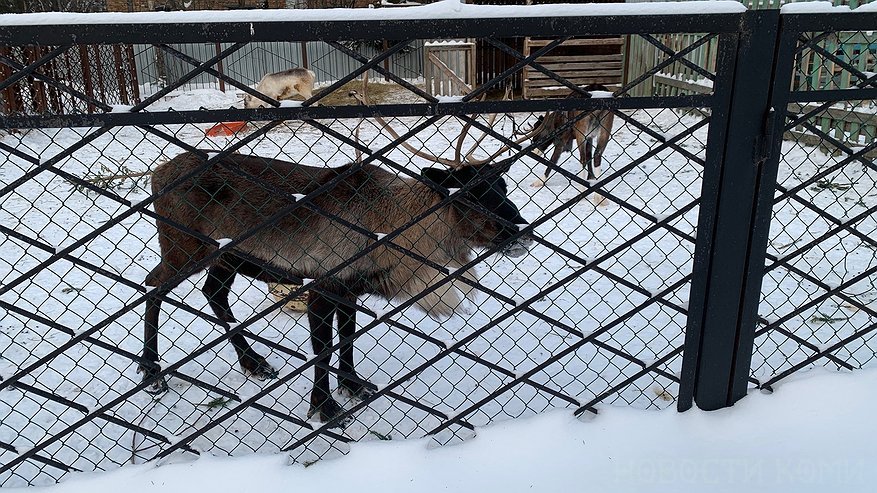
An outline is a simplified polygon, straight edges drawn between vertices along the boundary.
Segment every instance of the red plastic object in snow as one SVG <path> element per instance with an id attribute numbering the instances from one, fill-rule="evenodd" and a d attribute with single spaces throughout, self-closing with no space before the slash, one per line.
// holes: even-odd
<path id="1" fill-rule="evenodd" d="M 245 129 L 247 125 L 247 123 L 243 121 L 237 122 L 222 122 L 212 127 L 205 132 L 208 137 L 229 136 Z"/>

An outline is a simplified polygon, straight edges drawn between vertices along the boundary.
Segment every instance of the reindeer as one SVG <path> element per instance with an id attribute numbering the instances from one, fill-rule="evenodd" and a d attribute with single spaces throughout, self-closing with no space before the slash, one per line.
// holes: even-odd
<path id="1" fill-rule="evenodd" d="M 315 72 L 302 68 L 295 68 L 265 75 L 256 86 L 256 90 L 265 95 L 276 100 L 290 99 L 296 95 L 302 95 L 306 100 L 312 97 L 315 80 Z M 268 102 L 246 93 L 244 97 L 244 107 L 249 109 L 270 106 Z"/>
<path id="2" fill-rule="evenodd" d="M 148 299 L 145 313 L 143 362 L 139 368 L 153 393 L 168 389 L 160 373 L 157 339 L 161 297 L 181 282 L 178 273 L 195 274 L 197 264 L 214 253 L 225 238 L 243 238 L 239 243 L 207 264 L 207 278 L 202 290 L 217 318 L 228 324 L 235 322 L 228 300 L 231 285 L 238 274 L 268 282 L 289 283 L 309 279 L 308 317 L 314 354 L 319 355 L 332 345 L 333 320 L 337 315 L 339 336 L 344 342 L 339 350 L 339 387 L 357 398 L 367 398 L 374 387 L 355 373 L 352 337 L 355 331 L 356 297 L 370 292 L 388 299 L 408 299 L 419 296 L 415 304 L 434 317 L 450 317 L 461 302 L 470 295 L 477 276 L 470 271 L 421 297 L 422 293 L 447 276 L 435 264 L 453 271 L 472 261 L 474 248 L 500 248 L 500 253 L 514 258 L 525 254 L 534 241 L 519 230 L 526 222 L 507 196 L 507 186 L 500 173 L 489 165 L 467 165 L 458 169 L 426 168 L 421 173 L 422 180 L 401 177 L 373 165 L 352 163 L 338 168 L 318 168 L 272 159 L 236 154 L 219 158 L 204 169 L 206 154 L 186 152 L 155 168 L 152 180 L 155 212 L 165 220 L 157 220 L 161 260 L 144 281 L 159 291 Z M 344 426 L 341 407 L 331 396 L 327 369 L 331 354 L 316 362 L 308 415 Z M 276 378 L 278 372 L 237 333 L 230 338 L 244 372 L 260 379 Z M 338 183 L 287 214 L 278 214 L 300 195 L 310 193 L 334 180 Z M 411 224 L 391 240 L 397 248 L 383 244 L 375 246 L 373 237 L 361 231 L 387 234 Z M 461 197 L 415 220 L 448 197 L 449 189 L 464 188 Z"/>
<path id="3" fill-rule="evenodd" d="M 609 110 L 582 111 L 574 110 L 572 111 L 553 111 L 539 117 L 533 128 L 536 132 L 532 140 L 541 154 L 553 145 L 553 151 L 549 160 L 555 166 L 558 162 L 561 154 L 572 150 L 573 140 L 577 144 L 580 154 L 580 160 L 587 173 L 587 180 L 597 180 L 600 175 L 603 152 L 609 140 L 614 120 L 614 113 Z M 546 166 L 544 176 L 533 183 L 533 187 L 541 187 L 547 182 L 552 166 Z M 582 88 L 592 94 L 597 91 L 608 93 L 608 89 L 603 85 L 593 84 Z M 565 127 L 571 121 L 576 121 L 558 133 L 557 128 Z"/>

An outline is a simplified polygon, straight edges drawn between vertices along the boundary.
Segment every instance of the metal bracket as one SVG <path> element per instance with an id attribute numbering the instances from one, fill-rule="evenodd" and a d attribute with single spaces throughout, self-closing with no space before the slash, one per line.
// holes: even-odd
<path id="1" fill-rule="evenodd" d="M 766 113 L 762 127 L 762 133 L 755 139 L 753 152 L 754 162 L 757 166 L 761 165 L 771 157 L 772 151 L 773 136 L 774 130 L 775 110 L 771 107 Z"/>

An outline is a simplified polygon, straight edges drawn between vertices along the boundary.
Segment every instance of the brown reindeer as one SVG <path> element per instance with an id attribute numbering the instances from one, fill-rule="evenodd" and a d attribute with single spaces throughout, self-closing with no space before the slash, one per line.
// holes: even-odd
<path id="1" fill-rule="evenodd" d="M 352 337 L 355 331 L 355 301 L 357 296 L 372 292 L 388 299 L 406 299 L 419 296 L 447 276 L 433 265 L 455 270 L 473 259 L 473 248 L 498 247 L 501 253 L 513 257 L 524 255 L 533 242 L 529 236 L 520 236 L 520 225 L 527 224 L 507 197 L 506 183 L 490 166 L 468 166 L 457 169 L 424 168 L 421 180 L 403 178 L 373 165 L 352 164 L 336 168 L 317 168 L 273 159 L 233 154 L 213 162 L 205 171 L 191 173 L 204 164 L 207 156 L 186 152 L 155 168 L 152 181 L 156 213 L 170 221 L 157 221 L 161 260 L 144 281 L 164 295 L 180 282 L 177 273 L 194 274 L 191 267 L 216 251 L 225 239 L 246 238 L 210 263 L 203 291 L 217 317 L 228 323 L 234 322 L 227 296 L 237 273 L 268 282 L 292 282 L 309 279 L 308 317 L 314 354 L 319 355 L 332 345 L 333 320 L 337 313 L 339 336 L 347 341 L 339 349 L 339 386 L 360 399 L 368 396 L 373 385 L 358 377 L 354 369 Z M 143 359 L 154 364 L 142 364 L 140 370 L 151 383 L 150 391 L 161 392 L 168 387 L 159 373 L 157 339 L 161 295 L 149 298 L 146 309 Z M 455 279 L 417 299 L 416 304 L 432 316 L 450 316 L 470 291 L 476 275 L 466 270 L 466 282 Z M 327 369 L 331 355 L 316 363 L 308 417 L 316 413 L 321 421 L 336 420 L 343 410 L 331 396 Z M 241 333 L 230 337 L 244 371 L 260 379 L 275 378 L 278 372 L 253 350 Z M 407 254 L 384 244 L 356 258 L 358 253 L 373 246 L 375 239 L 362 230 L 384 235 L 399 230 L 448 196 L 448 189 L 471 187 L 461 197 L 422 217 L 392 239 L 392 243 L 417 255 Z M 311 193 L 334 179 L 338 182 L 291 212 L 278 214 L 303 194 Z M 165 188 L 188 174 L 193 174 L 171 189 Z M 249 232 L 265 224 L 271 224 L 246 237 Z"/>
<path id="2" fill-rule="evenodd" d="M 614 120 L 614 113 L 609 110 L 594 110 L 585 112 L 575 110 L 571 111 L 556 111 L 540 116 L 535 125 L 536 133 L 532 140 L 540 152 L 545 152 L 550 145 L 554 148 L 549 161 L 556 166 L 561 154 L 572 150 L 573 142 L 577 144 L 580 154 L 580 160 L 587 173 L 587 180 L 597 180 L 600 175 L 603 152 L 609 140 Z M 542 187 L 547 181 L 551 170 L 551 166 L 546 166 L 544 176 L 533 183 L 534 187 Z M 596 91 L 609 92 L 605 86 L 594 84 L 583 87 L 585 91 L 592 92 Z M 554 133 L 570 121 L 576 121 L 559 132 Z"/>

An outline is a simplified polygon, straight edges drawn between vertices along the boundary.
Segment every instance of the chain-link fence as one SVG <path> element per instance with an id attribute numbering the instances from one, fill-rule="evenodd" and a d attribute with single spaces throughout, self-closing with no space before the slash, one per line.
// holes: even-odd
<path id="1" fill-rule="evenodd" d="M 820 364 L 834 369 L 849 370 L 873 364 L 877 354 L 874 332 L 877 327 L 877 288 L 877 191 L 874 162 L 877 131 L 877 106 L 874 99 L 859 99 L 848 91 L 877 89 L 877 39 L 873 32 L 825 30 L 795 33 L 792 100 L 783 122 L 784 141 L 773 203 L 773 213 L 752 372 L 766 387 L 796 371 Z"/>
<path id="2" fill-rule="evenodd" d="M 244 23 L 239 29 L 210 23 L 177 35 L 155 26 L 76 30 L 78 40 L 148 46 L 187 68 L 136 104 L 92 115 L 79 106 L 58 116 L 15 114 L 2 116 L 0 183 L 0 310 L 0 484 L 44 484 L 74 470 L 95 470 L 177 454 L 287 451 L 295 461 L 307 462 L 345 452 L 352 441 L 428 436 L 442 444 L 468 438 L 481 425 L 561 407 L 592 413 L 602 403 L 661 409 L 688 395 L 682 357 L 698 359 L 689 337 L 694 332 L 710 343 L 710 318 L 700 327 L 689 312 L 701 314 L 710 290 L 697 288 L 719 272 L 704 260 L 720 249 L 703 242 L 724 224 L 717 187 L 730 146 L 725 134 L 758 128 L 731 124 L 736 53 L 746 51 L 740 13 L 662 16 L 661 32 L 692 33 L 688 47 L 665 47 L 661 61 L 621 85 L 576 85 L 535 61 L 575 36 L 623 35 L 657 39 L 653 19 L 633 16 L 621 25 L 609 17 L 478 19 L 362 23 L 352 34 L 325 23 Z M 460 97 L 440 99 L 427 94 L 421 81 L 384 62 L 429 39 L 474 38 L 516 58 L 514 65 Z M 348 74 L 319 86 L 302 103 L 279 101 L 282 92 L 260 94 L 232 71 L 234 57 L 258 44 L 295 53 L 308 34 L 350 60 Z M 668 66 L 692 66 L 685 54 L 711 43 L 719 52 L 715 70 L 698 70 L 716 86 L 716 92 L 630 97 L 639 84 Z M 495 92 L 526 66 L 557 81 L 571 97 L 524 101 L 513 91 Z M 30 38 L 50 51 L 73 51 L 63 28 L 24 27 L 0 29 L 5 43 Z M 244 109 L 233 91 L 180 89 L 203 74 L 267 102 L 264 109 Z M 9 73 L 0 90 L 27 83 L 21 71 L 45 75 L 38 59 Z M 525 55 L 523 36 L 550 38 L 560 24 L 565 34 Z M 78 91 L 69 93 L 82 104 L 103 108 L 99 98 Z M 379 52 L 370 51 L 344 38 L 382 40 Z M 277 81 L 300 90 L 308 81 L 291 77 Z M 178 46 L 210 46 L 198 57 Z M 866 249 L 871 226 L 856 236 Z M 222 32 L 222 46 L 205 44 Z M 755 51 L 774 55 L 773 45 Z"/>

